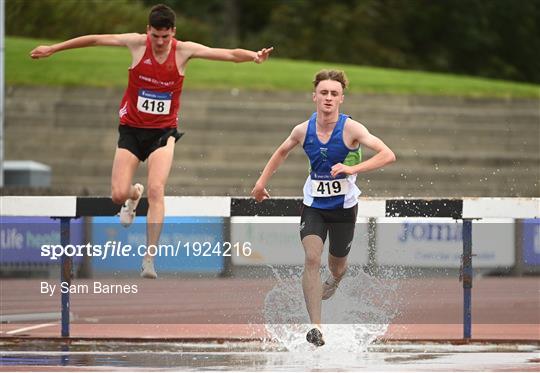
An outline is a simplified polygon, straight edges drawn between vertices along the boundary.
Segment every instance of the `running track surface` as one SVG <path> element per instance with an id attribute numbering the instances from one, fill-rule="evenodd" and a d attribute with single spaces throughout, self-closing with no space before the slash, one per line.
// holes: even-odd
<path id="1" fill-rule="evenodd" d="M 264 325 L 263 311 L 265 296 L 277 284 L 271 279 L 169 279 L 147 280 L 136 278 L 99 279 L 101 283 L 137 285 L 138 294 L 71 294 L 72 325 L 70 330 L 72 338 L 123 339 L 196 340 L 229 339 L 260 339 L 268 337 Z M 480 278 L 473 283 L 473 340 L 540 341 L 540 282 L 537 277 L 524 278 Z M 382 340 L 459 340 L 463 337 L 462 316 L 463 289 L 457 279 L 427 278 L 400 280 L 400 296 L 408 301 L 401 304 L 399 314 L 392 322 Z M 19 314 L 60 313 L 60 298 L 58 287 L 54 296 L 40 293 L 40 282 L 44 281 L 58 285 L 58 281 L 53 279 L 40 279 L 18 280 L 1 280 L 1 296 L 0 309 L 2 316 Z M 37 320 L 30 323 L 8 323 L 0 325 L 0 338 L 54 338 L 60 336 L 60 324 L 58 320 Z M 90 289 L 97 279 L 87 280 L 75 280 L 72 284 L 88 284 Z"/>

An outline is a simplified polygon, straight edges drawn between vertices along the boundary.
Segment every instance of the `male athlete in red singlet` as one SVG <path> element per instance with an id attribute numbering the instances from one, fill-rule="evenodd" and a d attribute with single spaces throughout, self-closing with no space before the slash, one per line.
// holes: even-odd
<path id="1" fill-rule="evenodd" d="M 273 48 L 264 48 L 257 52 L 241 49 L 225 49 L 211 48 L 197 43 L 175 40 L 175 13 L 168 7 L 161 4 L 151 8 L 146 35 L 137 33 L 82 36 L 49 46 L 40 46 L 31 51 L 30 56 L 35 59 L 47 57 L 62 50 L 94 46 L 125 46 L 130 50 L 132 57 L 128 85 L 119 109 L 119 138 L 112 169 L 112 199 L 114 203 L 121 205 L 120 220 L 123 225 L 130 226 L 135 216 L 135 210 L 144 190 L 141 184 L 132 185 L 133 177 L 139 164 L 148 158 L 148 177 L 147 194 L 149 206 L 147 217 L 147 245 L 158 245 L 164 214 L 164 194 L 166 182 L 171 168 L 175 143 L 182 135 L 176 131 L 180 102 L 180 98 L 186 65 L 190 59 L 197 58 L 221 61 L 262 63 L 267 60 Z M 157 278 L 153 263 L 153 257 L 147 254 L 142 263 L 142 276 L 148 278 Z"/>

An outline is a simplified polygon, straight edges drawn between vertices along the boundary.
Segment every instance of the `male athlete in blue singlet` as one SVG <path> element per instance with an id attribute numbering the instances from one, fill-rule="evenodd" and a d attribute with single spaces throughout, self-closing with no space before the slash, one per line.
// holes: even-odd
<path id="1" fill-rule="evenodd" d="M 321 301 L 330 298 L 335 292 L 347 268 L 347 256 L 351 248 L 356 220 L 358 198 L 360 191 L 356 185 L 356 174 L 377 169 L 395 161 L 395 155 L 380 139 L 370 134 L 366 128 L 346 115 L 339 113 L 339 108 L 344 99 L 344 90 L 347 85 L 347 79 L 343 71 L 323 70 L 315 75 L 313 99 L 317 110 L 310 119 L 296 126 L 288 137 L 272 155 L 251 193 L 256 200 L 260 202 L 270 197 L 265 187 L 270 178 L 295 146 L 302 145 L 310 161 L 311 169 L 303 189 L 304 196 L 300 230 L 301 238 L 305 253 L 305 265 L 302 281 L 302 285 L 308 313 L 314 326 L 306 335 L 308 342 L 320 347 L 325 344 L 321 329 Z M 319 273 L 324 242 L 329 233 L 329 249 L 328 264 L 331 274 L 322 285 Z M 362 162 L 360 152 L 361 145 L 376 151 L 374 157 Z"/>

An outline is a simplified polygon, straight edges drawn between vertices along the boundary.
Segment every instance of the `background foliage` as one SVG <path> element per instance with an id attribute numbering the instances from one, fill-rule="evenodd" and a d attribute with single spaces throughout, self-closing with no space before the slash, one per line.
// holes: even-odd
<path id="1" fill-rule="evenodd" d="M 493 78 L 540 83 L 540 0 L 273 0 L 161 0 L 178 11 L 177 34 L 180 39 L 191 40 L 214 46 L 229 47 L 240 46 L 253 49 L 272 45 L 276 47 L 275 56 L 288 58 L 473 75 Z M 89 33 L 144 32 L 148 9 L 160 0 L 6 0 L 6 34 L 41 38 L 63 39 Z"/>

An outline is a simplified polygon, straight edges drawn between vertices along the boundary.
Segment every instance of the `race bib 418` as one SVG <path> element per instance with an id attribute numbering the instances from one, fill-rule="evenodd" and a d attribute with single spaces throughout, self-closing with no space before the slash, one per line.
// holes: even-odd
<path id="1" fill-rule="evenodd" d="M 141 89 L 140 88 L 138 95 L 137 105 L 137 109 L 141 112 L 157 115 L 165 115 L 169 114 L 171 105 L 172 93 L 168 92 L 157 92 Z"/>

